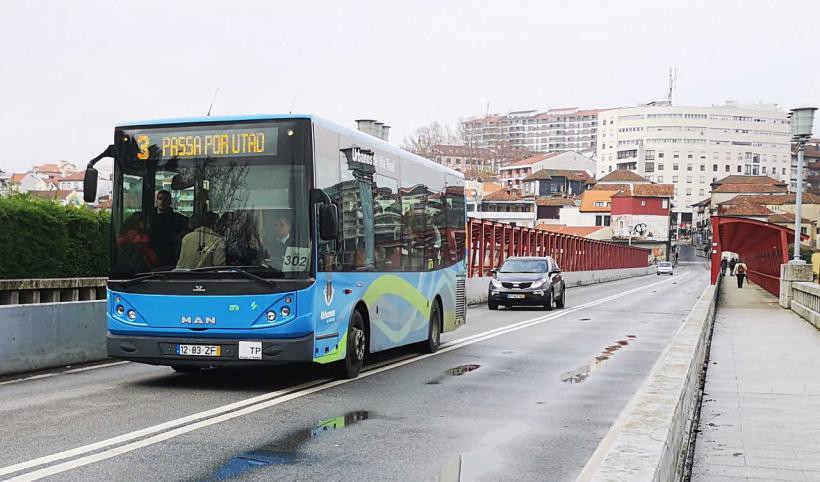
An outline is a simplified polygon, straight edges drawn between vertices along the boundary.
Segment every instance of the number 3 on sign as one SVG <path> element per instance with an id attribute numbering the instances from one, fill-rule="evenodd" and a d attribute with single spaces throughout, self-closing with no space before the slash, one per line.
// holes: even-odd
<path id="1" fill-rule="evenodd" d="M 148 160 L 150 155 L 149 149 L 150 141 L 149 136 L 145 135 L 137 135 L 137 144 L 139 151 L 137 154 L 137 158 L 141 160 Z"/>
<path id="2" fill-rule="evenodd" d="M 283 265 L 282 272 L 295 272 L 306 271 L 308 268 L 308 263 L 310 252 L 310 248 L 296 247 L 287 247 L 286 252 L 283 258 Z"/>

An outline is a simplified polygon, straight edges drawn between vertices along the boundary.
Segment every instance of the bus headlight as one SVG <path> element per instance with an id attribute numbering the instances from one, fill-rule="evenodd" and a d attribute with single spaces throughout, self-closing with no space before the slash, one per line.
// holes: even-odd
<path id="1" fill-rule="evenodd" d="M 127 315 L 128 319 L 133 321 L 134 320 L 135 320 L 137 316 L 136 312 L 132 309 L 133 310 L 128 310 Z"/>
<path id="2" fill-rule="evenodd" d="M 267 320 L 272 322 L 276 320 L 276 315 L 275 311 L 268 311 L 267 314 Z"/>
<path id="3" fill-rule="evenodd" d="M 281 308 L 281 313 L 283 317 L 286 317 L 290 315 L 291 311 L 289 307 L 287 306 L 285 306 Z"/>
<path id="4" fill-rule="evenodd" d="M 124 314 L 125 310 L 124 306 L 122 305 L 117 305 L 116 308 L 116 313 L 121 316 Z"/>

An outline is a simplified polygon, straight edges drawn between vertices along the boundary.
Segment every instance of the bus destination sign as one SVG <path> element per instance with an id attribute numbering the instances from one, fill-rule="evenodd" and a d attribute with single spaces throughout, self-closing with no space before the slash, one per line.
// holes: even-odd
<path id="1" fill-rule="evenodd" d="M 227 128 L 222 130 L 194 131 L 131 131 L 125 133 L 126 142 L 135 142 L 137 147 L 137 160 L 158 160 L 163 159 L 244 157 L 266 155 L 277 155 L 278 128 L 238 129 L 231 129 Z"/>

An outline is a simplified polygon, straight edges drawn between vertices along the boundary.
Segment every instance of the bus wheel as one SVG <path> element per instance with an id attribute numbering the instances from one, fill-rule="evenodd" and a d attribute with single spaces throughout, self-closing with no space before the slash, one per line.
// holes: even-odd
<path id="1" fill-rule="evenodd" d="M 338 362 L 336 369 L 338 378 L 351 379 L 356 378 L 360 372 L 362 368 L 367 345 L 363 319 L 361 314 L 358 310 L 354 310 L 348 327 L 346 353 L 344 360 Z"/>
<path id="2" fill-rule="evenodd" d="M 422 351 L 425 353 L 434 353 L 439 349 L 441 332 L 441 310 L 437 301 L 434 301 L 431 310 L 428 332 L 428 339 L 422 343 Z"/>

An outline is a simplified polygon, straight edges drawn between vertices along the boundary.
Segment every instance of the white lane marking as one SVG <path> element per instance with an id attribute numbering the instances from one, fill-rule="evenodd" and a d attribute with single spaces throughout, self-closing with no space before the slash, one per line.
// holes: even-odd
<path id="1" fill-rule="evenodd" d="M 131 363 L 128 361 L 118 361 L 109 363 L 61 371 L 50 373 L 48 373 L 0 382 L 0 386 L 5 385 L 40 379 L 52 377 L 69 373 L 75 373 L 104 368 Z"/>
<path id="2" fill-rule="evenodd" d="M 454 350 L 549 321 L 594 306 L 601 304 L 659 285 L 686 277 L 689 273 L 684 273 L 679 276 L 644 285 L 574 307 L 459 339 L 442 345 L 436 353 L 417 356 L 363 372 L 357 379 L 332 381 L 318 380 L 286 390 L 276 391 L 174 420 L 133 432 L 128 433 L 99 442 L 9 466 L 0 469 L 0 475 L 5 475 L 97 450 L 110 445 L 114 445 L 157 433 L 171 428 L 175 429 L 131 443 L 20 475 L 8 480 L 17 481 L 28 481 L 35 480 L 101 461 L 205 427 L 271 407 L 279 404 L 413 363 Z"/>

